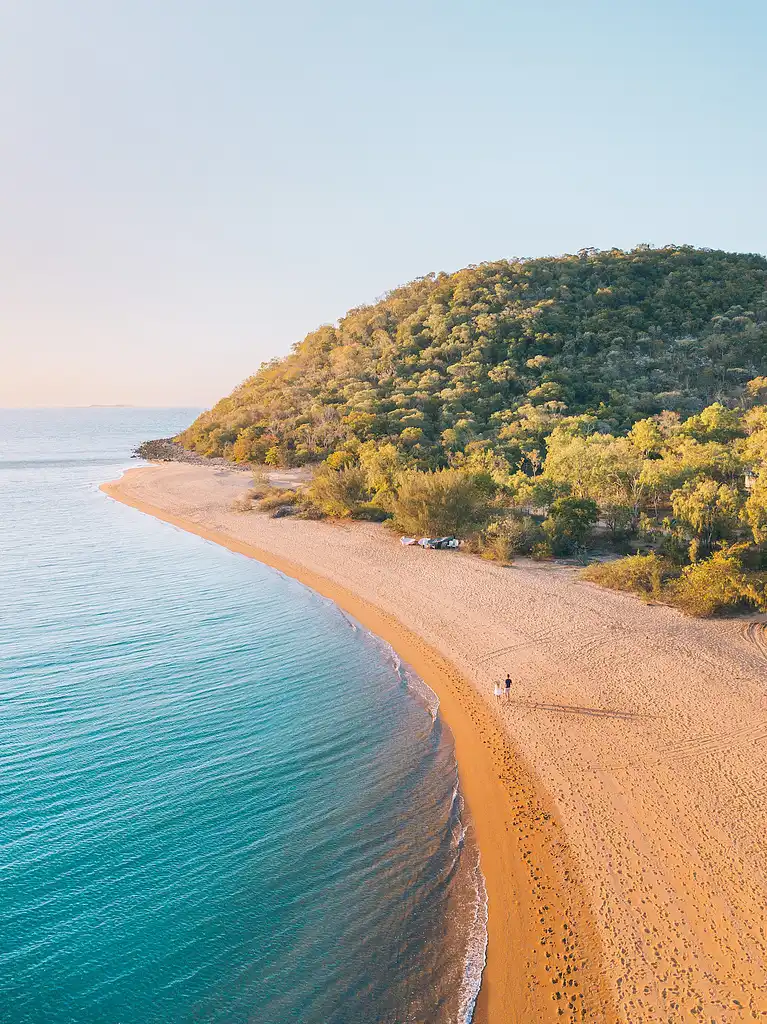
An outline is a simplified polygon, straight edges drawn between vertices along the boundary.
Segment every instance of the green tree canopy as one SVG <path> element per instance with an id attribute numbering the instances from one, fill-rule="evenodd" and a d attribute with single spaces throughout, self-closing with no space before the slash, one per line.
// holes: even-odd
<path id="1" fill-rule="evenodd" d="M 435 471 L 409 470 L 399 478 L 397 497 L 394 503 L 394 520 L 397 527 L 407 534 L 436 536 L 462 534 L 478 529 L 487 519 L 489 491 L 487 479 L 467 471 L 456 469 L 446 469 Z"/>
<path id="2" fill-rule="evenodd" d="M 689 481 L 670 496 L 674 516 L 678 523 L 687 528 L 694 547 L 691 551 L 691 557 L 710 553 L 715 541 L 729 537 L 739 521 L 740 501 L 737 490 L 708 477 L 695 482 Z"/>
<path id="3" fill-rule="evenodd" d="M 452 273 L 431 274 L 390 292 L 375 304 L 350 310 L 339 322 L 311 332 L 286 358 L 269 362 L 180 435 L 181 443 L 203 454 L 294 465 L 321 460 L 337 450 L 364 443 L 392 444 L 421 469 L 446 466 L 470 444 L 487 444 L 512 464 L 534 475 L 543 463 L 545 438 L 559 425 L 577 432 L 623 434 L 641 420 L 632 442 L 645 457 L 658 451 L 657 431 L 667 439 L 686 417 L 685 435 L 698 443 L 728 443 L 740 430 L 732 411 L 734 404 L 759 400 L 767 367 L 767 261 L 763 256 L 670 246 L 658 249 L 591 251 L 559 257 L 486 263 Z M 652 428 L 645 421 L 665 410 L 666 419 Z"/>

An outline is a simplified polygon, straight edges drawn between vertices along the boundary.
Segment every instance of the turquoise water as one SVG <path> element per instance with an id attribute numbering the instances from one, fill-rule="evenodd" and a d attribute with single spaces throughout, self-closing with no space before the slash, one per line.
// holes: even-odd
<path id="1" fill-rule="evenodd" d="M 452 740 L 436 713 L 435 696 L 397 662 L 392 652 L 319 596 L 272 570 L 117 504 L 98 492 L 97 485 L 120 474 L 134 445 L 147 437 L 168 436 L 190 421 L 195 410 L 0 411 L 0 1020 L 14 1024 L 185 1024 L 196 1022 L 335 1024 L 468 1021 L 484 957 L 484 898 L 471 831 L 462 818 Z"/>

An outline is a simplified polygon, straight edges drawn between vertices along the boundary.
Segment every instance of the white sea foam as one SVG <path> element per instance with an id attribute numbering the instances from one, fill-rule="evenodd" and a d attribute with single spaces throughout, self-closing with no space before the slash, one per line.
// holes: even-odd
<path id="1" fill-rule="evenodd" d="M 465 803 L 458 784 L 453 789 L 451 801 L 451 817 L 456 806 L 457 834 L 455 841 L 461 856 L 475 854 L 475 860 L 470 869 L 469 882 L 472 892 L 469 910 L 469 917 L 463 973 L 459 991 L 456 1024 L 470 1024 L 479 992 L 486 960 L 487 942 L 488 901 L 484 878 L 481 871 L 479 850 L 473 844 L 466 848 L 464 844 L 471 824 L 465 820 Z"/>
<path id="2" fill-rule="evenodd" d="M 475 889 L 474 914 L 471 922 L 463 975 L 459 996 L 458 1024 L 470 1024 L 480 989 L 486 959 L 488 936 L 487 928 L 488 914 L 488 901 L 484 878 L 481 871 L 479 853 L 473 872 L 473 878 Z"/>
<path id="3" fill-rule="evenodd" d="M 486 962 L 487 944 L 488 899 L 478 849 L 475 862 L 470 871 L 470 883 L 472 894 L 470 902 L 466 949 L 461 983 L 459 991 L 456 1024 L 471 1024 Z M 331 599 L 313 592 L 325 605 L 332 605 L 353 631 L 358 632 L 363 631 L 372 643 L 387 656 L 395 672 L 410 693 L 428 710 L 433 722 L 437 720 L 440 704 L 438 696 L 408 664 L 404 663 L 392 646 L 380 636 L 365 628 Z M 457 829 L 454 835 L 455 847 L 463 847 L 469 827 L 464 818 L 465 803 L 457 781 L 451 796 L 449 818 L 455 818 Z M 460 852 L 470 854 L 472 849 Z"/>
<path id="4" fill-rule="evenodd" d="M 488 900 L 484 878 L 481 871 L 478 849 L 475 863 L 471 870 L 471 882 L 473 894 L 463 974 L 458 1001 L 457 1024 L 471 1024 L 486 962 L 487 942 Z M 410 666 L 404 663 L 390 644 L 368 630 L 369 635 L 374 642 L 386 650 L 396 671 L 411 693 L 425 705 L 435 722 L 439 711 L 440 703 L 437 695 Z M 456 818 L 458 823 L 457 846 L 463 846 L 469 827 L 464 820 L 465 803 L 457 782 L 451 796 L 450 817 L 458 803 Z"/>
<path id="5" fill-rule="evenodd" d="M 366 628 L 364 631 L 371 642 L 376 646 L 387 656 L 393 667 L 395 672 L 409 691 L 419 702 L 423 704 L 431 715 L 432 721 L 436 721 L 440 705 L 438 696 L 407 663 L 403 662 L 393 647 L 381 637 Z M 347 613 L 339 609 L 343 617 L 352 629 L 356 631 L 363 629 L 360 623 Z"/>
<path id="6" fill-rule="evenodd" d="M 437 720 L 440 704 L 438 696 L 409 665 L 401 661 L 395 650 L 386 641 L 380 641 L 388 650 L 389 655 L 394 665 L 395 670 L 409 691 L 426 707 L 430 714 L 433 722 Z"/>

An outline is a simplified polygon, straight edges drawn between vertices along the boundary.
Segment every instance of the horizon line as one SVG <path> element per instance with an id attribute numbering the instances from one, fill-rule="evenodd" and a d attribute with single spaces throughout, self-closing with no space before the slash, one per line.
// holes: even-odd
<path id="1" fill-rule="evenodd" d="M 147 410 L 158 409 L 188 409 L 209 408 L 198 403 L 165 405 L 161 404 L 143 405 L 128 403 L 119 403 L 109 404 L 91 403 L 93 404 L 63 405 L 37 405 L 29 406 L 23 405 L 9 406 L 0 405 L 0 411 L 32 411 L 78 409 L 135 409 Z"/>

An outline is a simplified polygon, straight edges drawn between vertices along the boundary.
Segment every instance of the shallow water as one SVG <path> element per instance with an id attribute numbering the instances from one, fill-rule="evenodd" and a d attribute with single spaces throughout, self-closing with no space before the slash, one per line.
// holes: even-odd
<path id="1" fill-rule="evenodd" d="M 104 497 L 96 485 L 119 474 L 136 442 L 170 434 L 189 422 L 195 410 L 103 410 L 0 411 L 0 779 L 0 1019 L 15 1024 L 90 1024 L 220 1022 L 335 1024 L 459 1021 L 469 1018 L 484 957 L 484 898 L 472 833 L 463 820 L 452 740 L 437 715 L 435 696 L 399 664 L 391 651 L 314 592 L 260 564 L 151 519 Z"/>

